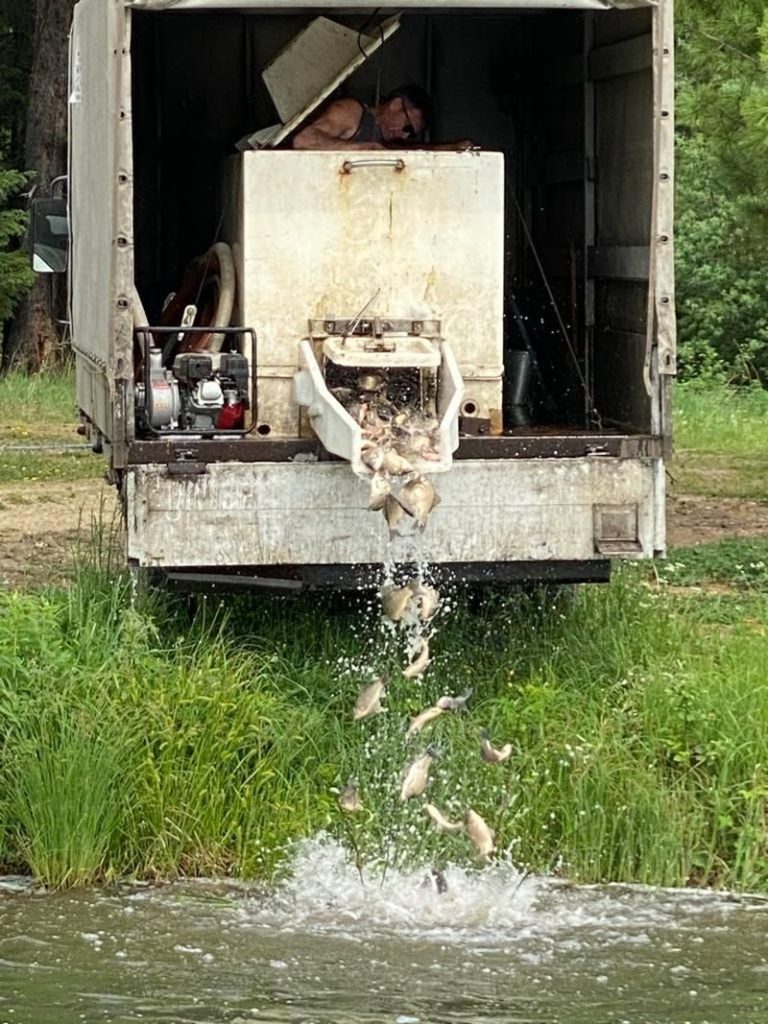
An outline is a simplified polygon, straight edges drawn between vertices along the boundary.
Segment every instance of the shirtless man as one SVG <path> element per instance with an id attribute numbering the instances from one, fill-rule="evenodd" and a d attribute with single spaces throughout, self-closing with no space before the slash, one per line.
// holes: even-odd
<path id="1" fill-rule="evenodd" d="M 326 106 L 316 118 L 297 132 L 292 139 L 292 148 L 322 150 L 365 150 L 389 148 L 399 148 L 420 137 L 428 125 L 431 111 L 431 100 L 425 91 L 414 85 L 404 85 L 392 91 L 375 106 L 370 108 L 352 98 L 339 99 Z M 416 143 L 414 148 L 462 150 L 473 147 L 469 139 L 460 142 L 426 146 L 422 143 Z"/>

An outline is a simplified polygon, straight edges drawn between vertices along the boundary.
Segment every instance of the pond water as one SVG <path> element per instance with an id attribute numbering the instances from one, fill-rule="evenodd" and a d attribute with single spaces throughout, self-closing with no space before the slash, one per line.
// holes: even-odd
<path id="1" fill-rule="evenodd" d="M 475 872 L 447 869 L 448 892 L 439 894 L 423 870 L 362 879 L 335 844 L 313 841 L 300 848 L 293 876 L 270 895 L 237 883 L 201 881 L 107 891 L 45 894 L 22 880 L 0 879 L 0 1024 L 86 1022 L 279 1022 L 285 1024 L 597 1024 L 620 1021 L 629 1024 L 763 1024 L 768 1021 L 768 904 L 757 898 L 632 887 L 579 887 L 521 875 L 505 864 Z"/>

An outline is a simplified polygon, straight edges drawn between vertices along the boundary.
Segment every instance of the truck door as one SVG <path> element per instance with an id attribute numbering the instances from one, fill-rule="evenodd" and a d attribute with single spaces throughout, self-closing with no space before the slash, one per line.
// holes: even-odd
<path id="1" fill-rule="evenodd" d="M 77 368 L 77 399 L 80 408 L 100 433 L 113 443 L 117 455 L 126 435 L 125 391 L 130 373 L 132 338 L 132 219 L 130 203 L 130 117 L 129 90 L 122 79 L 128 74 L 127 15 L 123 5 L 115 0 L 81 0 L 75 6 L 70 48 L 69 140 L 70 214 L 72 234 L 70 280 L 70 311 Z"/>

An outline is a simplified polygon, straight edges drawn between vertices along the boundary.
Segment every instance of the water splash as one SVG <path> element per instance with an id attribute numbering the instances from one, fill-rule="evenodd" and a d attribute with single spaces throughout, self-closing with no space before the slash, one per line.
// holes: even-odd
<path id="1" fill-rule="evenodd" d="M 568 943 L 594 942 L 597 935 L 603 947 L 647 944 L 659 928 L 695 932 L 699 915 L 706 915 L 711 928 L 713 915 L 721 915 L 722 927 L 744 901 L 727 894 L 635 886 L 575 886 L 555 879 L 527 875 L 509 862 L 499 861 L 478 872 L 453 865 L 443 869 L 449 890 L 440 895 L 426 868 L 359 872 L 341 845 L 323 836 L 298 843 L 291 876 L 266 898 L 248 898 L 240 908 L 241 923 L 249 927 L 266 927 L 290 934 L 329 935 L 362 941 L 398 938 L 447 947 L 457 945 L 480 954 L 491 948 L 517 949 L 521 956 L 539 958 Z"/>

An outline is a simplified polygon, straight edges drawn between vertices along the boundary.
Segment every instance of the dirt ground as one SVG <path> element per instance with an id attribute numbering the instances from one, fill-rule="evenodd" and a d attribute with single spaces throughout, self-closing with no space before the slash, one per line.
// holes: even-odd
<path id="1" fill-rule="evenodd" d="M 98 522 L 107 530 L 117 526 L 115 491 L 99 478 L 62 483 L 49 482 L 8 484 L 0 485 L 0 587 L 23 587 L 62 580 L 70 575 L 77 548 L 87 551 L 92 542 L 92 532 Z M 668 502 L 668 543 L 670 547 L 688 546 L 716 541 L 728 536 L 747 537 L 768 534 L 768 503 L 739 499 L 719 499 L 680 494 L 671 496 Z"/>

